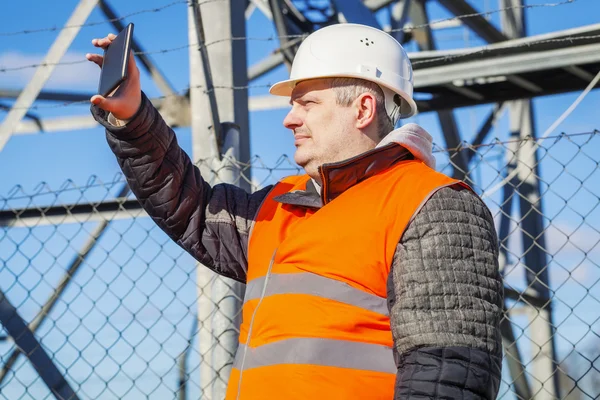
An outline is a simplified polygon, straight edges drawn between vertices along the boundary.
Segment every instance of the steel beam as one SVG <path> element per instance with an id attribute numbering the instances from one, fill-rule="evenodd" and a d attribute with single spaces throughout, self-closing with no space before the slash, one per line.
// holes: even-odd
<path id="1" fill-rule="evenodd" d="M 195 38 L 197 45 L 197 50 L 202 68 L 197 70 L 203 72 L 202 80 L 198 80 L 203 83 L 200 85 L 191 82 L 190 86 L 197 89 L 190 91 L 196 93 L 199 89 L 199 85 L 207 89 L 203 93 L 205 98 L 208 100 L 209 110 L 208 118 L 205 120 L 211 122 L 208 128 L 208 132 L 204 132 L 204 136 L 212 137 L 213 147 L 213 156 L 220 160 L 220 149 L 222 141 L 221 122 L 219 115 L 219 109 L 217 105 L 217 100 L 215 86 L 211 66 L 211 62 L 206 44 L 205 32 L 200 5 L 197 0 L 193 0 L 191 10 L 193 13 L 195 32 Z M 196 57 L 196 51 L 190 46 L 190 53 Z"/>
<path id="2" fill-rule="evenodd" d="M 465 0 L 439 0 L 437 1 L 451 13 L 456 16 L 473 15 L 473 16 L 462 19 L 462 23 L 470 28 L 474 32 L 484 40 L 489 43 L 494 43 L 508 40 L 508 37 L 504 34 L 482 15 L 474 15 L 475 14 L 481 14 Z"/>
<path id="3" fill-rule="evenodd" d="M 342 14 L 344 20 L 348 22 L 359 23 L 381 29 L 379 24 L 373 13 L 369 8 L 365 6 L 361 0 L 332 0 L 338 12 Z"/>
<path id="4" fill-rule="evenodd" d="M 431 28 L 428 26 L 429 22 L 426 6 L 426 0 L 412 0 L 412 4 L 409 10 L 410 18 L 413 24 L 421 27 L 412 30 L 412 34 L 419 47 L 419 51 L 435 51 L 436 49 Z"/>
<path id="5" fill-rule="evenodd" d="M 467 159 L 467 151 L 461 148 L 461 142 L 460 133 L 454 117 L 453 111 L 449 110 L 442 110 L 437 113 L 439 122 L 446 142 L 447 148 L 458 149 L 449 154 L 453 169 L 453 178 L 467 181 L 469 169 Z M 411 19 L 414 24 L 421 27 L 413 31 L 413 36 L 419 45 L 420 49 L 428 51 L 435 50 L 435 43 L 431 29 L 428 25 L 429 20 L 426 8 L 425 0 L 414 0 L 410 10 Z M 415 74 L 414 80 L 417 81 Z M 451 80 L 448 84 L 452 84 Z"/>
<path id="6" fill-rule="evenodd" d="M 290 99 L 282 96 L 264 95 L 259 96 L 251 96 L 249 103 L 249 111 L 264 111 L 274 109 L 290 108 L 289 100 Z"/>
<path id="7" fill-rule="evenodd" d="M 509 37 L 500 31 L 492 24 L 481 15 L 477 15 L 463 19 L 464 24 L 468 26 L 477 34 L 489 43 L 495 43 L 509 40 Z M 452 13 L 457 16 L 475 14 L 478 12 L 464 0 L 439 0 L 440 3 Z M 515 76 L 509 76 L 508 79 L 515 84 L 519 86 L 535 93 L 541 93 L 543 89 L 521 77 Z M 583 79 L 587 79 L 588 83 L 593 77 L 586 76 L 586 71 L 571 66 L 564 69 Z M 504 17 L 504 23 L 510 23 L 514 29 L 518 26 L 517 21 L 508 21 L 507 15 L 505 12 Z M 515 37 L 524 37 L 524 30 L 520 27 Z"/>
<path id="8" fill-rule="evenodd" d="M 467 158 L 468 150 L 463 148 L 459 130 L 452 110 L 443 110 L 437 112 L 439 122 L 445 138 L 447 148 L 452 150 L 449 151 L 449 158 L 453 168 L 453 177 L 456 179 L 467 181 L 469 173 L 469 168 Z"/>
<path id="9" fill-rule="evenodd" d="M 260 77 L 276 68 L 284 63 L 284 57 L 281 52 L 277 52 L 270 55 L 253 65 L 248 68 L 248 81 L 251 81 Z"/>
<path id="10" fill-rule="evenodd" d="M 13 134 L 16 135 L 32 134 L 42 132 L 48 133 L 51 132 L 60 132 L 73 130 L 88 129 L 100 126 L 90 115 L 81 115 L 83 116 L 61 117 L 39 119 L 39 121 L 22 121 L 17 127 Z"/>
<path id="11" fill-rule="evenodd" d="M 222 40 L 234 37 L 242 37 L 246 35 L 246 23 L 243 13 L 242 0 L 227 0 L 223 2 L 208 2 L 201 5 L 202 10 L 210 17 L 204 20 L 205 27 L 204 34 L 207 42 L 221 41 L 208 47 L 208 54 L 211 66 L 214 66 L 212 73 L 214 85 L 218 87 L 233 88 L 231 89 L 219 89 L 215 92 L 219 115 L 222 122 L 235 122 L 241 131 L 239 154 L 240 160 L 245 161 L 250 160 L 248 101 L 248 90 L 243 88 L 247 87 L 248 81 L 246 47 L 246 42 L 237 40 Z M 249 187 L 243 186 L 248 191 Z"/>
<path id="12" fill-rule="evenodd" d="M 576 86 L 554 89 L 549 85 L 541 92 L 530 88 L 512 93 L 498 93 L 492 98 L 483 98 L 478 88 L 483 86 L 482 81 L 510 76 L 515 73 L 525 73 L 559 68 L 563 68 L 586 82 L 593 78 L 590 73 L 577 66 L 586 63 L 600 62 L 600 44 L 587 40 L 561 41 L 560 38 L 571 37 L 593 36 L 600 33 L 600 24 L 532 37 L 512 40 L 499 44 L 473 49 L 476 53 L 486 48 L 485 52 L 455 60 L 445 58 L 457 54 L 457 51 L 428 51 L 408 54 L 415 62 L 415 86 L 417 90 L 425 88 L 444 87 L 461 95 L 436 97 L 430 100 L 418 102 L 420 112 L 436 111 L 442 109 L 456 108 L 478 104 L 561 93 L 580 89 Z M 44 130 L 50 132 L 77 129 L 85 129 L 97 126 L 90 116 L 41 119 L 41 125 Z M 189 126 L 189 117 L 171 119 L 169 109 L 174 107 L 163 107 L 167 102 L 187 104 L 187 96 L 175 96 L 175 97 L 151 99 L 153 103 L 174 126 Z M 249 111 L 256 111 L 288 107 L 286 99 L 270 96 L 258 96 L 249 98 Z M 74 93 L 50 91 L 41 91 L 37 100 L 69 101 L 87 101 L 93 93 Z M 254 78 L 261 73 L 266 72 L 267 64 L 275 65 L 283 58 L 279 53 L 250 68 L 249 77 Z M 21 122 L 14 133 L 23 134 L 39 132 L 39 127 L 29 122 Z M 22 91 L 9 89 L 0 89 L 0 97 L 17 98 Z M 427 63 L 424 68 L 418 62 L 428 58 L 438 58 L 445 61 L 443 65 Z M 183 107 L 188 115 L 189 110 Z"/>
<path id="13" fill-rule="evenodd" d="M 211 103 L 208 97 L 199 87 L 206 85 L 205 78 L 204 63 L 199 48 L 190 47 L 189 53 L 190 65 L 190 108 L 198 111 L 191 113 L 192 148 L 192 159 L 195 163 L 200 160 L 208 160 L 197 165 L 201 174 L 209 183 L 213 183 L 213 169 L 209 162 L 220 158 L 215 132 L 210 127 L 215 124 L 210 122 L 213 117 L 211 111 Z M 212 399 L 212 383 L 215 379 L 215 373 L 211 364 L 211 349 L 214 344 L 212 333 L 211 315 L 216 311 L 211 299 L 211 280 L 216 278 L 202 265 L 198 263 L 196 273 L 197 295 L 197 318 L 199 322 L 198 341 L 198 349 L 201 359 L 199 367 L 200 379 L 200 398 Z M 188 13 L 189 43 L 198 43 L 197 17 L 203 15 L 195 12 L 190 6 Z"/>
<path id="14" fill-rule="evenodd" d="M 576 76 L 589 83 L 590 82 L 594 79 L 594 75 L 586 71 L 579 67 L 573 65 L 563 68 L 567 71 Z"/>
<path id="15" fill-rule="evenodd" d="M 456 86 L 453 84 L 444 84 L 443 87 L 460 95 L 473 100 L 479 101 L 484 101 L 485 97 L 484 96 L 473 89 L 461 86 Z"/>
<path id="16" fill-rule="evenodd" d="M 549 300 L 538 297 L 531 291 L 526 290 L 525 292 L 521 292 L 509 287 L 505 286 L 504 289 L 504 294 L 505 298 L 513 300 L 521 303 L 526 306 L 532 306 L 535 308 L 542 308 L 547 306 Z"/>
<path id="17" fill-rule="evenodd" d="M 510 319 L 508 317 L 512 315 L 512 310 L 506 309 L 504 311 L 504 317 L 500 324 L 503 346 L 505 354 L 504 358 L 507 364 L 512 380 L 511 384 L 514 388 L 515 393 L 518 400 L 527 400 L 531 399 L 531 394 L 525 370 L 517 342 Z"/>
<path id="18" fill-rule="evenodd" d="M 167 79 L 161 72 L 144 52 L 143 48 L 136 39 L 134 34 L 132 41 L 132 49 L 134 53 L 143 53 L 136 55 L 142 66 L 150 75 L 160 91 L 164 95 L 173 95 L 175 91 Z M 98 6 L 113 26 L 117 31 L 117 33 L 121 31 L 126 27 L 112 7 L 108 3 L 106 0 L 99 0 Z"/>
<path id="19" fill-rule="evenodd" d="M 45 225 L 59 225 L 65 223 L 77 223 L 81 224 L 93 221 L 98 221 L 131 218 L 145 216 L 147 216 L 137 200 L 126 200 L 122 199 L 97 203 L 75 204 L 69 204 L 56 206 L 28 208 L 11 210 L 0 210 L 0 228 L 33 227 Z"/>
<path id="20" fill-rule="evenodd" d="M 29 360 L 52 394 L 56 399 L 63 400 L 77 400 L 78 398 L 74 391 L 59 370 L 27 325 L 14 306 L 9 301 L 0 289 L 0 321 L 4 328 L 12 338 L 19 349 Z"/>
<path id="21" fill-rule="evenodd" d="M 87 102 L 96 93 L 81 93 L 73 92 L 51 91 L 40 91 L 36 100 L 66 102 Z M 0 89 L 0 98 L 9 98 L 14 99 L 19 97 L 23 91 L 18 89 Z M 164 97 L 157 98 L 151 99 L 151 101 L 158 109 L 165 101 Z M 176 95 L 169 97 L 177 97 Z"/>
<path id="22" fill-rule="evenodd" d="M 82 115 L 79 116 L 44 118 L 37 121 L 22 121 L 13 134 L 17 135 L 35 134 L 41 132 L 48 133 L 97 128 L 101 126 L 89 115 Z M 259 111 L 264 111 L 285 108 L 290 108 L 289 99 L 279 96 L 265 95 L 249 97 L 248 108 L 250 112 Z M 169 126 L 185 127 L 190 126 L 189 122 L 191 117 L 189 106 L 184 109 L 174 110 L 186 115 L 175 118 L 171 118 L 164 107 L 158 107 L 165 102 L 155 99 L 150 99 L 159 110 L 166 122 Z M 181 103 L 185 104 L 189 104 L 189 98 L 181 96 Z"/>
<path id="23" fill-rule="evenodd" d="M 289 49 L 294 47 L 301 42 L 301 38 L 296 38 L 286 42 L 285 45 L 276 50 L 276 51 L 248 68 L 248 81 L 252 81 L 260 77 L 276 68 L 281 65 L 285 63 L 285 57 L 283 52 Z"/>
<path id="24" fill-rule="evenodd" d="M 245 16 L 246 20 L 250 19 L 256 9 L 256 7 L 253 3 L 249 2 L 245 10 Z"/>
<path id="25" fill-rule="evenodd" d="M 516 341 L 510 319 L 514 308 L 508 308 L 504 304 L 504 316 L 500 325 L 504 351 L 507 364 L 512 381 L 511 383 L 519 400 L 527 400 L 531 399 L 530 385 L 527 379 L 526 367 L 522 360 L 518 345 Z M 500 220 L 498 233 L 499 245 L 499 271 L 504 279 L 506 267 L 509 262 L 509 248 L 508 248 L 510 232 L 511 218 L 513 207 L 513 201 L 515 194 L 514 188 L 511 184 L 503 185 L 503 197 L 500 203 Z M 528 304 L 533 304 L 538 298 L 531 296 L 525 298 L 519 293 L 512 289 L 505 287 L 504 292 L 505 299 L 510 298 L 516 301 L 521 301 L 525 300 Z M 515 164 L 511 163 L 508 168 L 513 168 Z"/>
<path id="26" fill-rule="evenodd" d="M 211 361 L 215 379 L 212 383 L 212 399 L 224 398 L 233 362 L 238 345 L 242 302 L 245 286 L 229 278 L 218 276 L 211 281 L 211 302 L 216 309 L 211 318 L 211 331 L 212 337 Z M 248 89 L 239 90 L 222 90 L 217 93 L 217 102 L 222 121 L 226 122 L 222 127 L 224 133 L 221 153 L 226 155 L 219 166 L 218 182 L 234 184 L 249 192 L 251 189 L 247 181 L 239 179 L 240 171 L 229 163 L 230 159 L 246 161 L 250 159 L 249 136 Z M 246 43 L 242 41 L 222 41 L 217 45 L 211 46 L 209 53 L 211 64 L 219 67 L 213 71 L 215 85 L 226 87 L 246 87 L 248 83 L 248 74 L 246 64 Z M 246 22 L 242 7 L 243 0 L 228 0 L 223 2 L 209 3 L 203 5 L 209 18 L 206 22 L 206 39 L 211 42 L 232 37 L 242 37 L 246 35 Z M 209 269 L 202 267 L 204 273 L 213 274 Z"/>
<path id="27" fill-rule="evenodd" d="M 272 20 L 273 16 L 270 9 L 269 8 L 268 2 L 267 2 L 263 0 L 250 0 L 250 4 L 255 6 L 257 8 L 270 20 Z"/>
<path id="28" fill-rule="evenodd" d="M 71 102 L 86 101 L 90 99 L 95 93 L 84 93 L 68 92 L 46 91 L 40 91 L 35 99 L 38 100 L 56 101 L 63 102 Z M 0 89 L 0 98 L 12 98 L 17 99 L 23 92 L 23 90 L 17 89 Z"/>
<path id="29" fill-rule="evenodd" d="M 289 39 L 286 37 L 291 33 L 299 33 L 297 32 L 293 32 L 291 28 L 293 24 L 286 16 L 283 11 L 284 9 L 280 1 L 281 0 L 268 0 L 276 31 L 279 37 L 281 52 L 285 63 L 289 70 L 293 61 L 295 53 L 297 49 L 288 46 Z"/>
<path id="30" fill-rule="evenodd" d="M 465 51 L 465 49 L 458 49 L 431 51 L 422 51 L 408 54 L 414 64 L 414 69 L 427 69 L 436 66 L 451 64 L 457 62 L 451 59 L 455 56 L 459 56 L 458 62 L 465 62 L 476 59 L 480 60 L 490 58 L 496 59 L 508 55 L 515 55 L 523 53 L 542 52 L 551 50 L 568 49 L 577 46 L 583 46 L 589 44 L 597 44 L 600 33 L 600 23 L 590 25 L 521 38 L 514 38 L 507 41 L 482 46 L 472 47 Z"/>
<path id="31" fill-rule="evenodd" d="M 82 224 L 92 222 L 97 222 L 149 217 L 139 204 L 135 204 L 128 210 L 122 210 L 117 208 L 113 211 L 91 212 L 86 212 L 79 215 L 71 215 L 68 210 L 62 207 L 56 215 L 46 215 L 42 212 L 35 213 L 21 217 L 15 216 L 12 212 L 0 211 L 0 227 L 15 228 L 32 228 L 44 226 L 52 226 L 72 224 Z"/>
<path id="32" fill-rule="evenodd" d="M 546 248 L 543 217 L 543 205 L 540 197 L 539 164 L 537 151 L 533 151 L 535 143 L 526 138 L 536 138 L 532 103 L 528 100 L 520 100 L 509 103 L 511 138 L 515 139 L 509 146 L 511 167 L 518 172 L 511 182 L 519 194 L 519 207 L 522 248 L 524 253 L 523 260 L 527 289 L 536 297 L 547 303 L 542 307 L 536 308 L 528 306 L 530 321 L 529 329 L 532 342 L 531 378 L 530 383 L 532 398 L 537 400 L 557 398 L 560 392 L 554 342 L 554 332 L 548 276 L 548 262 L 544 249 Z M 502 27 L 507 36 L 512 38 L 525 36 L 526 26 L 522 0 L 499 0 L 499 6 L 507 10 L 501 14 Z M 576 60 L 569 60 L 571 64 L 577 64 Z"/>
<path id="33" fill-rule="evenodd" d="M 404 28 L 408 19 L 410 12 L 410 6 L 413 0 L 401 0 L 392 5 L 391 14 L 391 22 L 392 34 L 398 42 L 402 44 L 406 42 L 409 36 L 404 32 Z"/>
<path id="34" fill-rule="evenodd" d="M 439 3 L 449 10 L 454 16 L 472 15 L 470 17 L 462 19 L 463 23 L 467 26 L 488 43 L 495 43 L 508 40 L 507 36 L 496 28 L 493 24 L 484 18 L 476 9 L 471 6 L 464 0 L 439 0 Z M 509 76 L 508 79 L 515 84 L 533 92 L 538 93 L 543 90 L 532 83 L 521 77 L 515 76 Z"/>
<path id="35" fill-rule="evenodd" d="M 483 143 L 485 139 L 491 130 L 493 126 L 503 113 L 505 109 L 504 103 L 500 103 L 495 105 L 493 110 L 492 110 L 479 130 L 476 136 L 472 142 L 471 147 L 475 148 Z M 475 154 L 475 150 L 470 150 L 472 151 L 467 152 L 467 161 L 469 164 Z"/>
<path id="36" fill-rule="evenodd" d="M 187 370 L 187 364 L 192 347 L 193 338 L 196 334 L 198 326 L 198 318 L 196 317 L 193 321 L 189 339 L 188 340 L 185 350 L 179 355 L 178 360 L 178 400 L 187 400 L 187 384 L 189 377 Z"/>
<path id="37" fill-rule="evenodd" d="M 377 11 L 389 5 L 395 1 L 398 1 L 396 0 L 362 0 L 364 6 L 371 10 L 373 12 Z"/>
<path id="38" fill-rule="evenodd" d="M 507 80 L 516 85 L 533 93 L 534 93 L 538 94 L 543 92 L 543 89 L 539 86 L 519 76 L 515 75 L 507 75 Z"/>
<path id="39" fill-rule="evenodd" d="M 37 97 L 39 93 L 54 70 L 57 64 L 66 52 L 81 28 L 81 26 L 87 19 L 89 15 L 97 4 L 98 0 L 81 0 L 66 23 L 66 25 L 72 28 L 61 30 L 57 38 L 49 50 L 43 62 L 37 68 L 33 76 L 17 99 L 13 107 L 0 126 L 0 151 L 2 150 L 12 134 L 26 113 Z"/>
<path id="40" fill-rule="evenodd" d="M 532 360 L 529 365 L 530 369 L 532 399 L 554 399 L 559 392 L 554 379 L 557 371 L 555 363 L 553 330 L 548 275 L 548 261 L 543 249 L 546 248 L 538 177 L 539 171 L 537 153 L 531 150 L 536 144 L 526 138 L 535 138 L 532 110 L 530 101 L 523 100 L 508 103 L 511 119 L 511 142 L 507 153 L 509 164 L 508 174 L 516 169 L 518 174 L 505 186 L 511 185 L 518 194 L 519 216 L 522 246 L 524 254 L 522 261 L 525 271 L 525 278 L 528 289 L 536 297 L 545 301 L 545 308 L 531 308 L 529 315 L 531 319 L 529 327 L 531 341 L 535 344 L 532 348 Z"/>
<path id="41" fill-rule="evenodd" d="M 476 105 L 552 95 L 582 90 L 584 85 L 575 80 L 567 85 L 553 86 L 547 85 L 541 93 L 535 93 L 525 89 L 515 89 L 500 91 L 491 91 L 487 90 L 488 94 L 483 94 L 487 84 L 481 81 L 492 81 L 499 77 L 484 76 L 481 70 L 483 63 L 476 61 L 472 61 L 465 63 L 455 64 L 447 74 L 442 70 L 424 69 L 416 71 L 415 75 L 419 77 L 415 83 L 416 92 L 433 92 L 432 99 L 416 101 L 420 113 L 435 112 L 441 110 L 454 109 Z M 41 124 L 45 131 L 52 132 L 92 128 L 98 125 L 88 116 L 41 118 Z M 267 95 L 257 95 L 249 98 L 248 103 L 249 111 L 262 111 L 289 107 L 288 100 L 282 97 Z M 186 113 L 187 117 L 172 118 L 165 107 L 166 99 L 156 98 L 150 100 L 159 110 L 167 122 L 176 126 L 189 126 L 189 109 L 175 109 L 182 113 Z M 40 132 L 39 127 L 28 121 L 20 123 L 14 134 L 30 134 Z M 526 65 L 530 62 L 544 66 L 543 55 L 539 54 L 532 54 L 533 59 L 521 63 Z M 600 45 L 594 49 L 585 50 L 591 57 L 600 58 Z M 507 68 L 509 73 L 520 61 L 514 61 L 499 68 Z M 464 79 L 468 71 L 473 74 L 481 74 L 477 79 Z M 445 93 L 435 93 L 441 86 L 457 94 Z M 503 57 L 498 57 L 496 61 L 486 65 L 503 64 Z M 575 59 L 581 55 L 580 49 L 576 49 L 571 53 Z M 182 105 L 188 102 L 187 97 L 181 95 Z M 461 84 L 465 86 L 456 86 L 452 84 Z M 180 97 L 171 99 L 177 101 Z M 506 75 L 500 75 L 500 79 Z"/>
<path id="42" fill-rule="evenodd" d="M 578 91 L 583 90 L 582 85 L 572 82 L 565 86 L 558 86 L 547 89 L 542 93 L 536 95 L 529 91 L 521 89 L 504 91 L 490 92 L 484 100 L 478 101 L 473 100 L 462 95 L 451 94 L 447 93 L 441 94 L 433 94 L 432 98 L 424 101 L 417 101 L 420 113 L 433 112 L 449 109 L 456 109 L 478 105 L 524 99 L 534 98 Z M 425 89 L 425 94 L 429 91 Z"/>
<path id="43" fill-rule="evenodd" d="M 515 72 L 526 73 L 557 68 L 563 68 L 588 83 L 594 76 L 576 65 L 596 62 L 600 59 L 597 40 L 592 38 L 600 33 L 600 23 L 531 37 L 512 39 L 506 42 L 468 49 L 471 55 L 459 57 L 454 61 L 453 56 L 464 54 L 465 50 L 423 51 L 409 54 L 415 70 L 415 87 L 445 86 L 450 89 L 453 82 L 464 86 L 454 86 L 453 91 L 458 92 L 466 89 L 468 85 L 480 85 L 475 81 L 488 79 L 492 74 L 482 71 L 499 64 L 493 75 L 503 77 Z M 77 93 L 50 91 L 41 91 L 36 100 L 63 101 L 68 102 L 89 100 L 93 93 Z M 282 59 L 281 53 L 276 53 L 249 68 L 249 78 L 254 79 L 277 65 Z M 23 91 L 11 89 L 0 89 L 0 98 L 17 98 Z M 523 97 L 561 93 L 565 91 L 553 91 L 551 87 L 546 87 L 541 93 L 519 93 L 514 96 Z M 260 96 L 249 100 L 249 106 L 251 110 L 255 107 L 253 100 L 260 104 L 257 109 L 264 109 L 265 99 Z M 160 108 L 165 98 L 151 99 L 156 107 Z M 420 101 L 420 109 L 429 110 L 428 102 Z M 451 98 L 449 103 L 465 106 L 455 98 Z M 473 92 L 469 95 L 461 91 L 462 95 L 477 100 Z M 498 100 L 510 99 L 511 95 L 502 95 Z M 493 102 L 497 99 L 483 99 L 482 102 Z M 435 111 L 441 107 L 433 101 Z M 530 88 L 534 92 L 538 92 L 538 88 Z M 275 107 L 279 107 L 279 103 L 274 102 Z M 573 65 L 564 65 L 571 62 Z"/>
<path id="44" fill-rule="evenodd" d="M 43 131 L 43 127 L 41 122 L 41 118 L 37 115 L 33 113 L 29 112 L 28 112 L 23 116 L 28 119 L 29 119 L 28 123 L 29 123 L 37 127 L 38 130 Z M 0 110 L 10 110 L 11 108 L 10 106 L 2 103 L 0 103 Z M 15 134 L 16 132 L 12 133 Z"/>
<path id="45" fill-rule="evenodd" d="M 476 85 L 478 79 L 510 75 L 561 68 L 572 65 L 596 63 L 600 62 L 600 43 L 578 46 L 545 51 L 534 51 L 512 55 L 507 55 L 500 57 L 469 61 L 448 63 L 444 66 L 416 69 L 414 73 L 415 88 L 429 87 L 453 83 L 466 86 Z"/>

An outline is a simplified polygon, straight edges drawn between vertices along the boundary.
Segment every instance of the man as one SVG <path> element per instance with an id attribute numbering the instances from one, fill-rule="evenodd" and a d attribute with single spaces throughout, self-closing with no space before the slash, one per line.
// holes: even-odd
<path id="1" fill-rule="evenodd" d="M 393 131 L 395 119 L 415 114 L 416 106 L 412 98 L 412 69 L 408 57 L 398 42 L 382 31 L 361 25 L 341 24 L 320 29 L 303 41 L 295 58 L 289 80 L 273 85 L 271 93 L 290 97 L 292 108 L 282 123 L 293 132 L 296 147 L 295 160 L 307 174 L 287 178 L 250 195 L 235 186 L 223 184 L 210 187 L 176 141 L 176 137 L 140 90 L 139 74 L 132 56 L 129 66 L 129 78 L 111 98 L 91 97 L 93 115 L 107 130 L 107 139 L 132 189 L 147 212 L 168 235 L 196 259 L 218 273 L 247 284 L 239 345 L 229 383 L 227 399 L 423 399 L 493 399 L 497 395 L 501 371 L 501 344 L 499 325 L 502 314 L 502 287 L 497 265 L 498 245 L 492 217 L 483 202 L 465 185 L 434 171 L 430 135 L 413 123 Z M 115 36 L 92 41 L 95 46 L 106 47 Z M 88 54 L 88 59 L 101 65 L 102 56 Z"/>

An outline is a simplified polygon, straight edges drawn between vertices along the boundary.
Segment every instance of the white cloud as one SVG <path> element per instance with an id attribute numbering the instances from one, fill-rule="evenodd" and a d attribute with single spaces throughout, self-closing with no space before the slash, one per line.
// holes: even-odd
<path id="1" fill-rule="evenodd" d="M 50 89 L 68 91 L 73 91 L 92 90 L 96 88 L 100 73 L 100 69 L 94 64 L 86 60 L 85 53 L 81 53 L 67 52 L 60 61 L 62 63 L 71 63 L 73 64 L 57 65 L 45 85 L 43 89 Z M 16 68 L 40 64 L 44 60 L 45 54 L 28 54 L 15 52 L 0 53 L 0 69 L 9 69 L 5 72 L 0 72 L 0 85 L 4 87 L 19 88 L 23 88 L 31 78 L 35 72 L 36 68 L 13 69 Z"/>

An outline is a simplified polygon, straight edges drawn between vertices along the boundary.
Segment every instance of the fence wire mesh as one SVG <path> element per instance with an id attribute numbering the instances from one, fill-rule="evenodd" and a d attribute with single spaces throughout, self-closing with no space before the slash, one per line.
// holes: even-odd
<path id="1" fill-rule="evenodd" d="M 57 189 L 43 184 L 30 193 L 18 186 L 0 200 L 0 314 L 4 315 L 0 332 L 0 399 L 54 399 L 44 379 L 59 385 L 61 376 L 79 399 L 212 398 L 226 383 L 239 315 L 231 312 L 242 300 L 243 288 L 231 289 L 223 299 L 214 296 L 233 282 L 197 273 L 203 268 L 158 228 L 128 191 L 121 176 L 108 183 L 93 179 L 81 186 L 69 181 Z M 437 169 L 447 174 L 465 178 L 484 199 L 495 217 L 502 250 L 500 266 L 505 285 L 505 318 L 502 329 L 505 353 L 500 399 L 528 398 L 595 399 L 600 392 L 600 175 L 597 155 L 600 148 L 600 131 L 586 133 L 556 136 L 542 140 L 525 139 L 448 149 L 436 147 Z M 257 156 L 249 162 L 208 163 L 218 177 L 223 169 L 236 170 L 238 178 L 254 190 L 301 171 L 286 155 L 270 166 Z M 37 372 L 34 361 L 44 362 L 43 354 L 47 354 L 46 372 Z M 523 156 L 536 148 L 537 162 Z M 53 364 L 57 375 L 47 376 Z"/>

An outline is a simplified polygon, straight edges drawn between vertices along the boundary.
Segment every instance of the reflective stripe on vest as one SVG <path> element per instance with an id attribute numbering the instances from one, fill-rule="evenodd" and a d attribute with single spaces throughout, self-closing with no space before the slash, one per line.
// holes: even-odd
<path id="1" fill-rule="evenodd" d="M 241 356 L 246 353 L 243 371 L 255 368 L 283 364 L 305 364 L 362 370 L 395 374 L 397 370 L 393 358 L 391 348 L 379 345 L 366 343 L 319 338 L 294 338 L 271 343 L 255 348 L 249 348 L 245 345 L 240 345 L 233 366 L 234 368 L 241 369 Z"/>
<path id="2" fill-rule="evenodd" d="M 386 299 L 357 289 L 343 282 L 310 273 L 291 273 L 289 274 L 271 274 L 269 277 L 269 284 L 263 294 L 266 277 L 261 277 L 253 280 L 248 283 L 244 300 L 244 304 L 251 300 L 259 299 L 261 295 L 266 296 L 289 294 L 304 294 L 318 296 L 362 308 L 387 316 L 389 315 Z"/>

